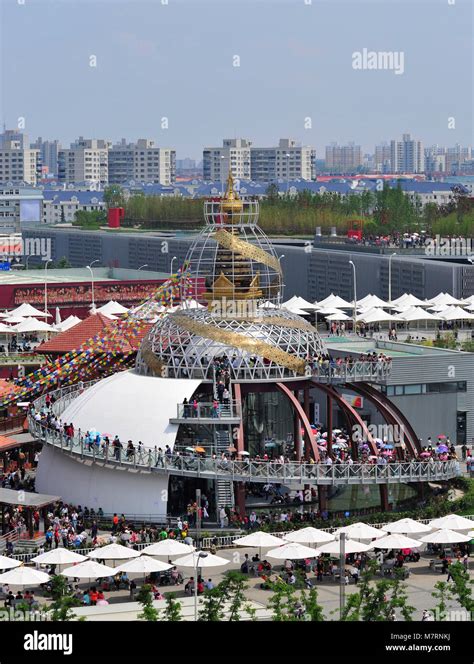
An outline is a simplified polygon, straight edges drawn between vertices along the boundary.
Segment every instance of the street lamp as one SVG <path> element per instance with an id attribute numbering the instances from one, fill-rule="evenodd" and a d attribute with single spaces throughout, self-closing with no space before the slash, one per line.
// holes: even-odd
<path id="1" fill-rule="evenodd" d="M 175 256 L 171 259 L 170 270 L 170 276 L 172 276 L 173 272 L 173 264 L 176 259 L 177 261 L 177 257 Z"/>
<path id="2" fill-rule="evenodd" d="M 47 302 L 47 272 L 48 264 L 54 261 L 51 260 L 53 259 L 48 259 L 45 263 L 45 276 L 44 297 L 44 313 L 46 314 L 48 313 Z"/>
<path id="3" fill-rule="evenodd" d="M 141 270 L 146 267 L 150 267 L 149 266 L 148 264 L 145 264 L 141 266 L 137 269 L 140 270 Z"/>
<path id="4" fill-rule="evenodd" d="M 100 262 L 100 260 L 96 258 L 91 264 L 86 266 L 89 271 L 90 271 L 91 275 L 91 286 L 92 296 L 91 313 L 95 313 L 95 307 L 94 286 L 94 274 L 92 268 L 92 264 Z"/>
<path id="5" fill-rule="evenodd" d="M 392 253 L 389 258 L 389 264 L 388 285 L 389 303 L 391 309 L 392 298 L 391 285 L 391 261 L 393 257 L 397 255 L 396 253 Z"/>
<path id="6" fill-rule="evenodd" d="M 356 332 L 356 324 L 357 312 L 356 314 L 357 306 L 357 298 L 356 277 L 356 268 L 354 263 L 351 259 L 348 263 L 352 265 L 353 271 L 353 276 L 354 298 L 353 316 L 354 324 L 353 322 L 354 328 L 354 332 Z"/>
<path id="7" fill-rule="evenodd" d="M 346 533 L 340 533 L 340 619 L 341 621 L 345 603 L 345 547 Z"/>
<path id="8" fill-rule="evenodd" d="M 194 579 L 194 621 L 197 622 L 198 608 L 198 591 L 197 593 L 198 585 L 198 579 L 197 572 L 199 565 L 199 561 L 201 558 L 205 558 L 209 555 L 206 553 L 201 551 L 196 554 L 195 576 Z"/>

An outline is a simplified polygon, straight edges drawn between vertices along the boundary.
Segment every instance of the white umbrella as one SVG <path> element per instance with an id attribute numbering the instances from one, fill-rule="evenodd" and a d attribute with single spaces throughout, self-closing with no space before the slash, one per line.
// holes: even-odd
<path id="1" fill-rule="evenodd" d="M 325 308 L 329 307 L 342 308 L 351 308 L 353 305 L 339 296 L 335 295 L 332 292 L 329 296 L 322 300 L 313 304 L 318 307 Z"/>
<path id="2" fill-rule="evenodd" d="M 168 570 L 172 568 L 172 565 L 168 564 L 145 555 L 128 561 L 115 568 L 115 573 L 121 572 L 134 573 L 146 575 L 153 572 L 159 572 Z"/>
<path id="3" fill-rule="evenodd" d="M 57 565 L 78 563 L 87 560 L 87 557 L 64 548 L 60 547 L 59 548 L 53 549 L 37 556 L 31 559 L 31 561 L 41 564 L 50 564 Z"/>
<path id="4" fill-rule="evenodd" d="M 33 568 L 21 565 L 0 575 L 0 582 L 13 585 L 28 586 L 40 585 L 49 581 L 50 580 L 50 576 L 44 572 L 39 571 Z"/>
<path id="5" fill-rule="evenodd" d="M 474 320 L 474 313 L 472 313 L 463 309 L 459 306 L 449 306 L 443 311 L 438 314 L 440 318 L 446 321 L 457 320 Z"/>
<path id="6" fill-rule="evenodd" d="M 21 561 L 19 561 L 15 559 L 0 555 L 0 570 L 5 570 L 15 568 L 21 565 Z"/>
<path id="7" fill-rule="evenodd" d="M 297 542 L 309 544 L 312 543 L 325 543 L 334 540 L 334 535 L 324 531 L 311 527 L 306 527 L 290 533 L 284 536 L 284 540 L 292 542 Z"/>
<path id="8" fill-rule="evenodd" d="M 431 527 L 420 522 L 414 520 L 410 518 L 403 518 L 391 523 L 384 525 L 384 530 L 390 533 L 412 534 L 421 533 L 425 533 L 431 531 Z"/>
<path id="9" fill-rule="evenodd" d="M 56 307 L 55 314 L 55 326 L 56 326 L 60 325 L 61 321 L 61 317 L 60 308 L 58 307 Z"/>
<path id="10" fill-rule="evenodd" d="M 445 305 L 462 305 L 464 300 L 457 299 L 448 293 L 440 293 L 435 297 L 429 300 L 429 304 L 438 305 L 444 304 Z"/>
<path id="11" fill-rule="evenodd" d="M 54 326 L 57 328 L 55 329 L 62 332 L 67 330 L 79 323 L 81 322 L 81 319 L 76 316 L 72 315 L 67 318 Z"/>
<path id="12" fill-rule="evenodd" d="M 387 307 L 388 303 L 382 300 L 376 295 L 369 294 L 363 298 L 357 301 L 357 305 L 363 307 Z"/>
<path id="13" fill-rule="evenodd" d="M 18 324 L 26 321 L 27 320 L 24 316 L 9 315 L 8 317 L 3 319 L 4 324 L 5 323 L 12 324 Z"/>
<path id="14" fill-rule="evenodd" d="M 273 558 L 283 560 L 297 560 L 309 558 L 314 558 L 316 555 L 316 549 L 308 547 L 296 542 L 288 542 L 277 548 L 272 549 L 268 551 L 267 556 Z"/>
<path id="15" fill-rule="evenodd" d="M 190 553 L 194 551 L 194 547 L 172 539 L 167 539 L 151 544 L 141 550 L 141 554 L 153 556 L 171 556 Z"/>
<path id="16" fill-rule="evenodd" d="M 34 307 L 28 303 L 24 303 L 19 306 L 11 311 L 9 316 L 32 317 L 50 317 L 52 314 L 40 310 Z"/>
<path id="17" fill-rule="evenodd" d="M 233 540 L 233 544 L 254 548 L 269 548 L 282 545 L 282 539 L 268 533 L 261 531 L 257 531 L 250 534 Z"/>
<path id="18" fill-rule="evenodd" d="M 116 543 L 113 543 L 102 547 L 99 547 L 89 554 L 89 558 L 105 560 L 114 560 L 129 559 L 137 557 L 141 555 L 141 552 Z"/>
<path id="19" fill-rule="evenodd" d="M 360 315 L 359 320 L 365 323 L 375 323 L 380 322 L 397 320 L 397 318 L 393 315 L 384 311 L 383 309 L 379 308 L 373 308 L 368 311 Z"/>
<path id="20" fill-rule="evenodd" d="M 282 304 L 283 307 L 293 310 L 293 309 L 312 310 L 317 309 L 318 305 L 312 303 L 307 301 L 303 298 L 298 296 L 294 296 Z"/>
<path id="21" fill-rule="evenodd" d="M 60 574 L 69 578 L 92 579 L 107 577 L 115 575 L 115 568 L 101 564 L 93 560 L 87 560 L 83 562 L 63 570 Z"/>
<path id="22" fill-rule="evenodd" d="M 14 327 L 15 332 L 21 333 L 26 332 L 44 332 L 54 331 L 54 328 L 46 322 L 32 318 L 28 318 L 21 322 Z"/>
<path id="23" fill-rule="evenodd" d="M 392 301 L 392 305 L 398 306 L 402 306 L 406 308 L 414 306 L 427 306 L 427 303 L 424 301 L 411 294 L 404 293 L 403 295 L 396 299 Z"/>
<path id="24" fill-rule="evenodd" d="M 386 536 L 380 539 L 373 543 L 374 547 L 381 549 L 408 549 L 415 548 L 420 546 L 420 541 L 408 537 L 402 534 L 395 533 Z"/>
<path id="25" fill-rule="evenodd" d="M 96 313 L 102 313 L 106 315 L 113 315 L 127 313 L 128 309 L 119 303 L 113 300 L 111 300 L 97 309 L 96 308 Z"/>
<path id="26" fill-rule="evenodd" d="M 347 539 L 344 544 L 345 554 L 357 553 L 361 552 L 365 552 L 373 548 L 374 543 L 369 544 L 365 544 L 349 539 Z M 334 540 L 316 549 L 316 556 L 324 553 L 333 554 L 340 554 L 341 545 L 340 540 Z"/>
<path id="27" fill-rule="evenodd" d="M 426 535 L 421 538 L 420 537 L 420 541 L 429 543 L 444 544 L 458 543 L 463 542 L 467 542 L 471 540 L 471 536 L 462 534 L 448 529 L 441 529 L 437 531 Z"/>
<path id="28" fill-rule="evenodd" d="M 217 567 L 230 564 L 230 561 L 222 557 L 207 553 L 203 558 L 199 555 L 206 552 L 195 551 L 173 561 L 173 565 L 184 567 L 200 568 Z"/>
<path id="29" fill-rule="evenodd" d="M 446 528 L 452 530 L 471 530 L 474 524 L 474 521 L 468 519 L 462 516 L 454 514 L 450 514 L 430 521 L 429 525 L 434 529 L 442 529 Z"/>
<path id="30" fill-rule="evenodd" d="M 431 313 L 418 306 L 413 306 L 409 308 L 396 315 L 396 320 L 403 322 L 418 321 L 441 320 L 440 316 Z"/>
<path id="31" fill-rule="evenodd" d="M 329 321 L 340 321 L 351 320 L 351 317 L 342 312 L 338 312 L 338 313 L 331 314 L 327 316 L 326 315 L 326 320 Z"/>
<path id="32" fill-rule="evenodd" d="M 357 540 L 364 539 L 380 538 L 385 536 L 387 534 L 383 529 L 375 528 L 363 522 L 358 522 L 337 529 L 334 534 L 338 535 L 341 533 L 345 533 L 348 538 Z"/>

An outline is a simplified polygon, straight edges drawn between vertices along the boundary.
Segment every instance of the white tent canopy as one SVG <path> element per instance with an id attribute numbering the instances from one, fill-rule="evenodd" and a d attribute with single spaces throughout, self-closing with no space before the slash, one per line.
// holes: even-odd
<path id="1" fill-rule="evenodd" d="M 272 549 L 266 553 L 268 557 L 280 560 L 300 560 L 308 558 L 312 558 L 316 556 L 316 550 L 302 544 L 295 542 L 287 542 L 282 546 Z"/>
<path id="2" fill-rule="evenodd" d="M 67 330 L 70 329 L 82 321 L 79 317 L 72 315 L 69 316 L 69 317 L 62 321 L 58 324 L 55 325 L 56 330 L 60 331 L 62 332 Z"/>
<path id="3" fill-rule="evenodd" d="M 139 557 L 128 561 L 115 568 L 115 573 L 123 572 L 146 575 L 153 572 L 159 572 L 166 571 L 172 568 L 172 565 L 168 564 L 145 555 Z"/>
<path id="4" fill-rule="evenodd" d="M 34 307 L 28 303 L 24 303 L 19 306 L 11 311 L 10 312 L 10 316 L 35 317 L 49 317 L 52 315 L 47 312 L 42 311 Z"/>
<path id="5" fill-rule="evenodd" d="M 424 309 L 418 306 L 414 306 L 396 315 L 395 320 L 402 322 L 421 321 L 434 321 L 441 320 L 439 315 L 435 315 L 430 313 Z"/>
<path id="6" fill-rule="evenodd" d="M 54 328 L 46 322 L 32 318 L 28 318 L 22 322 L 18 324 L 14 327 L 15 332 L 19 333 L 30 332 L 49 332 L 54 331 Z"/>
<path id="7" fill-rule="evenodd" d="M 287 310 L 294 314 L 302 316 L 306 316 L 310 314 L 307 313 L 309 312 L 295 306 L 289 306 L 285 307 Z"/>
<path id="8" fill-rule="evenodd" d="M 424 301 L 411 294 L 405 293 L 403 295 L 397 298 L 391 302 L 392 305 L 399 306 L 405 308 L 415 306 L 427 306 L 427 303 Z"/>
<path id="9" fill-rule="evenodd" d="M 374 543 L 374 546 L 379 549 L 407 549 L 416 548 L 420 546 L 420 542 L 403 534 L 394 533 L 381 538 Z"/>
<path id="10" fill-rule="evenodd" d="M 201 568 L 218 567 L 230 564 L 230 561 L 222 557 L 208 553 L 199 551 L 195 551 L 173 561 L 173 565 L 182 567 Z M 202 558 L 200 554 L 206 554 Z"/>
<path id="11" fill-rule="evenodd" d="M 445 305 L 462 305 L 464 300 L 457 299 L 448 293 L 441 292 L 435 297 L 428 301 L 429 304 L 436 305 L 444 304 Z"/>
<path id="12" fill-rule="evenodd" d="M 63 570 L 60 574 L 69 578 L 94 579 L 107 577 L 115 575 L 115 569 L 113 568 L 99 563 L 94 560 L 87 560 L 83 562 Z"/>
<path id="13" fill-rule="evenodd" d="M 89 554 L 90 558 L 102 560 L 114 560 L 135 558 L 141 555 L 141 552 L 116 543 L 114 543 L 101 547 L 99 547 Z"/>
<path id="14" fill-rule="evenodd" d="M 332 293 L 322 300 L 314 303 L 317 307 L 322 308 L 332 308 L 330 307 L 339 308 L 351 308 L 353 305 L 339 296 Z"/>
<path id="15" fill-rule="evenodd" d="M 31 559 L 34 562 L 41 564 L 50 564 L 57 565 L 78 563 L 87 560 L 87 557 L 65 548 L 59 547 L 59 548 L 50 550 Z"/>
<path id="16" fill-rule="evenodd" d="M 465 310 L 458 306 L 450 306 L 443 311 L 439 313 L 439 317 L 443 320 L 447 321 L 458 320 L 474 320 L 474 313 Z"/>
<path id="17" fill-rule="evenodd" d="M 342 321 L 351 320 L 351 317 L 342 312 L 337 312 L 339 313 L 334 313 L 326 316 L 326 320 L 329 321 Z"/>
<path id="18" fill-rule="evenodd" d="M 346 539 L 344 543 L 344 548 L 345 554 L 365 552 L 373 548 L 374 543 L 366 544 L 349 539 Z M 341 544 L 339 540 L 334 540 L 316 549 L 316 556 L 325 553 L 338 555 L 340 554 Z"/>
<path id="19" fill-rule="evenodd" d="M 193 551 L 194 547 L 172 539 L 166 539 L 151 544 L 141 550 L 141 554 L 152 556 L 157 556 L 184 555 Z"/>
<path id="20" fill-rule="evenodd" d="M 390 533 L 412 534 L 421 533 L 425 533 L 431 531 L 431 527 L 427 525 L 417 521 L 410 518 L 403 518 L 391 523 L 385 525 L 383 529 Z"/>
<path id="21" fill-rule="evenodd" d="M 386 307 L 390 305 L 381 299 L 377 295 L 369 294 L 363 298 L 357 301 L 357 306 L 366 307 Z"/>
<path id="22" fill-rule="evenodd" d="M 197 300 L 193 299 L 183 300 L 181 307 L 181 309 L 202 309 L 206 308 L 204 305 L 200 304 Z"/>
<path id="23" fill-rule="evenodd" d="M 434 529 L 440 529 L 463 530 L 468 530 L 473 529 L 474 521 L 468 519 L 460 515 L 454 514 L 450 514 L 430 521 L 429 525 Z"/>
<path id="24" fill-rule="evenodd" d="M 100 307 L 96 309 L 96 313 L 102 313 L 106 315 L 117 315 L 122 314 L 128 312 L 127 308 L 114 300 L 110 300 L 110 301 Z"/>
<path id="25" fill-rule="evenodd" d="M 9 316 L 3 319 L 3 323 L 7 323 L 12 325 L 21 323 L 27 320 L 27 318 L 22 316 L 13 315 L 9 315 Z"/>
<path id="26" fill-rule="evenodd" d="M 282 539 L 268 533 L 261 531 L 257 531 L 250 534 L 233 540 L 233 543 L 239 546 L 242 546 L 258 548 L 269 548 L 282 545 L 283 540 Z"/>
<path id="27" fill-rule="evenodd" d="M 292 542 L 298 542 L 307 544 L 312 543 L 326 543 L 334 540 L 334 535 L 324 531 L 311 527 L 305 527 L 290 533 L 284 536 L 284 540 Z"/>
<path id="28" fill-rule="evenodd" d="M 379 538 L 386 536 L 387 533 L 382 529 L 376 528 L 360 521 L 337 529 L 334 534 L 338 535 L 342 533 L 346 534 L 348 538 L 357 540 Z"/>
<path id="29" fill-rule="evenodd" d="M 5 583 L 10 585 L 29 586 L 37 586 L 47 582 L 50 580 L 49 574 L 32 568 L 21 565 L 2 574 L 0 574 L 0 583 Z"/>
<path id="30" fill-rule="evenodd" d="M 394 321 L 398 320 L 397 317 L 387 312 L 380 308 L 373 308 L 367 312 L 360 315 L 359 320 L 365 323 L 374 323 L 388 321 Z"/>
<path id="31" fill-rule="evenodd" d="M 288 309 L 294 309 L 292 308 L 302 309 L 307 310 L 305 309 L 311 310 L 318 309 L 318 305 L 309 302 L 303 298 L 298 296 L 294 296 L 282 304 L 282 306 Z"/>
<path id="32" fill-rule="evenodd" d="M 316 313 L 324 316 L 336 314 L 340 314 L 341 312 L 337 308 L 333 307 L 326 307 L 328 308 L 323 308 L 319 309 Z"/>
<path id="33" fill-rule="evenodd" d="M 0 556 L 0 570 L 5 570 L 15 568 L 21 565 L 21 561 L 1 555 Z"/>
<path id="34" fill-rule="evenodd" d="M 457 543 L 470 541 L 471 539 L 470 535 L 465 535 L 459 532 L 444 528 L 432 533 L 426 535 L 421 538 L 420 537 L 420 541 L 428 543 L 445 544 Z"/>

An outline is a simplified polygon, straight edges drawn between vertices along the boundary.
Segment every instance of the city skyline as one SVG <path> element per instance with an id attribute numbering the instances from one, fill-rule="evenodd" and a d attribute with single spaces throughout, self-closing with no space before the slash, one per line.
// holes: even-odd
<path id="1" fill-rule="evenodd" d="M 372 152 L 375 145 L 408 132 L 428 145 L 470 144 L 472 139 L 471 61 L 472 51 L 471 5 L 467 0 L 458 0 L 455 4 L 420 1 L 410 4 L 385 0 L 379 2 L 291 3 L 284 0 L 224 2 L 171 0 L 167 4 L 143 2 L 105 2 L 87 3 L 29 0 L 25 5 L 9 0 L 3 3 L 2 93 L 2 123 L 14 128 L 23 117 L 27 133 L 68 144 L 76 138 L 70 127 L 81 126 L 80 135 L 117 141 L 124 136 L 134 139 L 150 136 L 162 147 L 173 147 L 181 158 L 202 159 L 202 147 L 215 144 L 219 138 L 249 138 L 257 146 L 274 145 L 282 135 L 315 147 L 321 159 L 326 145 L 356 140 L 364 152 Z M 371 71 L 366 51 L 380 53 L 403 54 L 403 68 Z M 354 66 L 354 54 L 365 52 L 359 69 Z M 44 76 L 33 65 L 40 53 Z"/>

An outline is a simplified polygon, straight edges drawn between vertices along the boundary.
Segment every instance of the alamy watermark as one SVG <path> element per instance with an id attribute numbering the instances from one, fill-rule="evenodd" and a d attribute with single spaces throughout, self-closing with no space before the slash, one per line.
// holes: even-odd
<path id="1" fill-rule="evenodd" d="M 16 235 L 8 235 L 0 238 L 0 255 L 5 259 L 10 258 L 17 258 L 22 256 L 27 257 L 40 257 L 42 261 L 51 260 L 52 252 L 52 243 L 50 238 L 40 237 L 33 237 L 21 238 Z"/>
<path id="2" fill-rule="evenodd" d="M 362 51 L 356 51 L 352 53 L 352 68 L 356 70 L 391 70 L 397 75 L 402 75 L 405 70 L 405 55 L 403 51 L 370 51 L 365 47 Z"/>
<path id="3" fill-rule="evenodd" d="M 404 441 L 405 433 L 405 429 L 403 425 L 375 424 L 369 424 L 364 427 L 360 425 L 354 425 L 352 428 L 352 442 L 359 442 L 367 439 L 367 433 L 375 440 L 379 440 L 385 443 L 393 444 L 395 446 L 400 446 Z"/>
<path id="4" fill-rule="evenodd" d="M 245 300 L 235 300 L 224 297 L 220 299 L 211 301 L 209 309 L 212 314 L 222 318 L 232 319 L 247 318 L 254 318 L 259 315 L 258 308 L 258 301 L 253 299 Z"/>
<path id="5" fill-rule="evenodd" d="M 425 242 L 425 254 L 428 256 L 466 256 L 474 259 L 474 248 L 472 239 L 459 237 L 455 238 L 445 238 L 437 235 L 433 238 L 427 238 Z"/>

